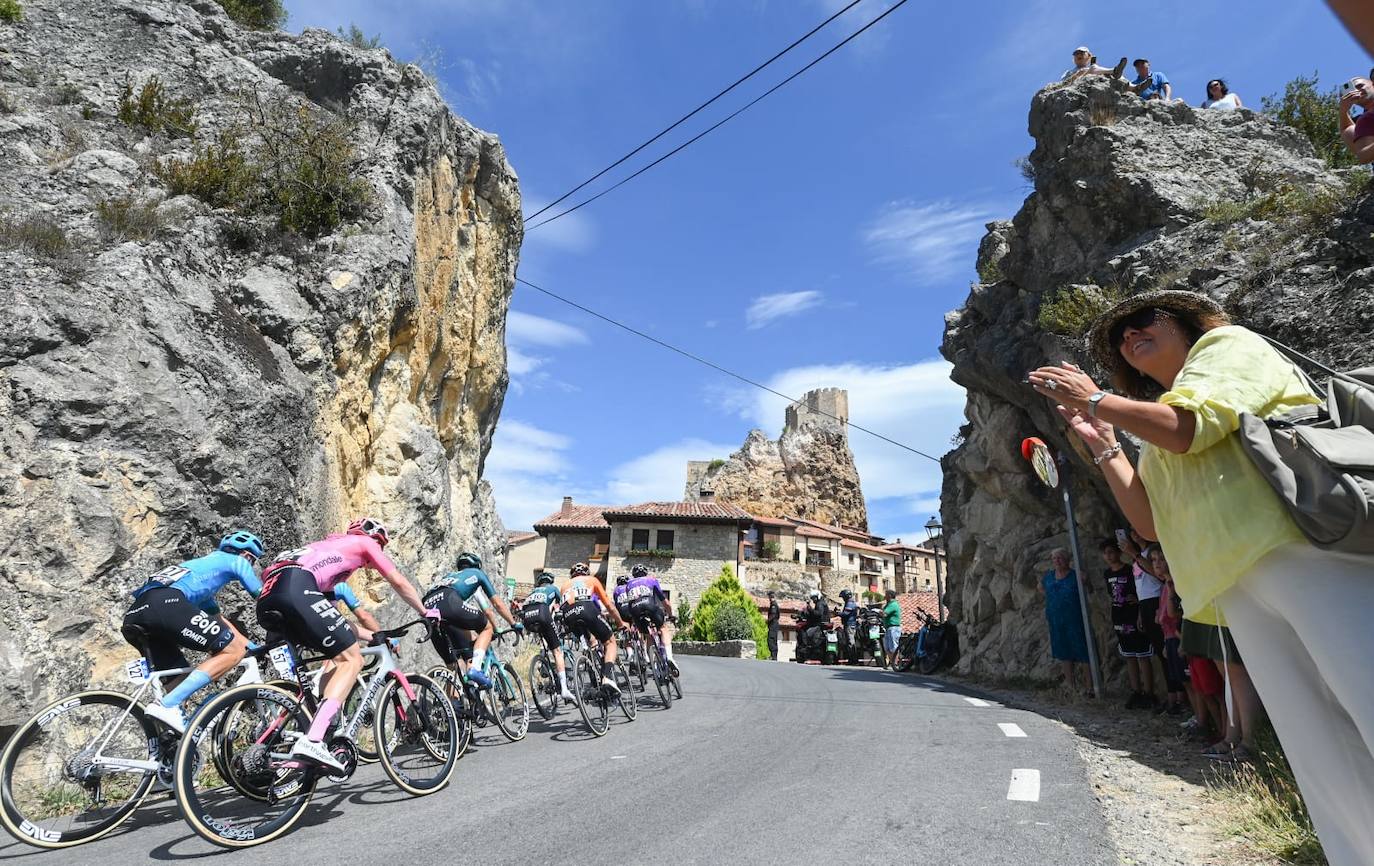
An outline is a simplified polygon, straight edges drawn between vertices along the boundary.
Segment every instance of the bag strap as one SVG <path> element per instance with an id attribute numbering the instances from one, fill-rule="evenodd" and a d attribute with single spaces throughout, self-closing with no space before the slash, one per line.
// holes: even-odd
<path id="1" fill-rule="evenodd" d="M 1259 334 L 1263 339 L 1295 363 L 1301 361 L 1332 377 L 1367 389 L 1374 390 L 1374 386 L 1361 380 L 1342 372 L 1337 371 L 1314 359 L 1264 334 Z M 1307 373 L 1298 367 L 1298 371 L 1309 384 L 1316 385 Z M 1326 390 L 1318 388 L 1319 392 Z"/>

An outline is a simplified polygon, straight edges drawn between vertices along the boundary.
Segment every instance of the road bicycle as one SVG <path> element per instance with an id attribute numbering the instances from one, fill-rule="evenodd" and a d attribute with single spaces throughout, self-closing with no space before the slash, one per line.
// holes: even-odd
<path id="1" fill-rule="evenodd" d="M 400 789 L 419 797 L 446 787 L 458 761 L 458 721 L 452 704 L 439 685 L 427 676 L 401 673 L 387 641 L 418 625 L 435 627 L 423 618 L 393 629 L 375 632 L 372 643 L 361 652 L 379 659 L 372 675 L 358 680 L 362 688 L 352 713 L 342 710 L 325 739 L 328 750 L 344 767 L 339 771 L 300 761 L 289 754 L 295 741 L 306 734 L 319 700 L 308 685 L 313 674 L 304 667 L 320 658 L 303 659 L 297 648 L 288 642 L 291 674 L 299 687 L 296 691 L 270 684 L 237 686 L 207 701 L 188 726 L 178 748 L 174 768 L 175 794 L 185 820 L 200 837 L 225 848 L 251 847 L 279 837 L 300 820 L 321 778 L 340 783 L 352 777 L 358 765 L 357 735 L 369 721 L 382 770 Z M 271 631 L 281 631 L 270 622 L 264 623 Z"/>
<path id="2" fill-rule="evenodd" d="M 561 699 L 561 691 L 557 677 L 557 667 L 555 659 L 541 640 L 538 651 L 530 662 L 528 677 L 530 686 L 530 692 L 535 708 L 544 720 L 551 720 L 557 714 Z M 562 625 L 561 613 L 555 611 L 553 617 L 555 633 L 560 639 L 559 646 L 554 652 L 562 655 L 566 676 L 572 676 L 576 660 L 572 646 Z"/>
<path id="3" fill-rule="evenodd" d="M 637 634 L 652 634 L 653 641 L 640 641 L 647 647 L 646 666 L 649 676 L 653 679 L 661 702 L 665 710 L 671 708 L 673 701 L 682 698 L 681 686 L 668 660 L 661 633 L 655 628 L 650 620 L 643 618 L 636 620 L 633 631 Z"/>
<path id="4" fill-rule="evenodd" d="M 618 658 L 611 671 L 619 690 L 618 696 L 602 684 L 601 666 L 604 650 L 599 643 L 593 643 L 584 635 L 565 634 L 564 651 L 570 653 L 571 659 L 568 669 L 569 684 L 575 696 L 579 711 L 588 730 L 596 737 L 604 736 L 609 731 L 611 706 L 615 703 L 629 722 L 637 717 L 637 704 L 632 680 L 622 658 Z"/>
<path id="5" fill-rule="evenodd" d="M 173 782 L 173 762 L 181 736 L 166 725 L 145 715 L 144 705 L 164 698 L 164 681 L 190 673 L 191 667 L 151 671 L 145 650 L 144 657 L 124 666 L 128 682 L 138 685 L 132 694 L 100 689 L 79 692 L 49 703 L 15 731 L 0 757 L 0 820 L 15 839 L 40 848 L 65 848 L 100 838 L 123 823 L 148 794 L 155 781 L 168 788 Z M 263 682 L 259 660 L 269 649 L 255 647 L 239 664 L 235 687 L 250 688 Z"/>
<path id="6" fill-rule="evenodd" d="M 495 643 L 508 634 L 515 635 L 513 643 L 519 643 L 519 633 L 508 629 L 496 633 L 484 654 L 479 668 L 491 682 L 491 687 L 480 687 L 475 682 L 444 665 L 435 666 L 427 673 L 431 678 L 443 684 L 444 691 L 450 697 L 459 716 L 463 734 L 459 755 L 465 752 L 471 740 L 473 727 L 483 727 L 489 722 L 495 722 L 504 735 L 511 741 L 523 740 L 528 730 L 529 710 L 524 686 L 513 664 L 501 661 L 494 650 Z"/>
<path id="7" fill-rule="evenodd" d="M 621 647 L 625 658 L 626 666 L 638 681 L 637 687 L 639 691 L 646 691 L 648 682 L 650 666 L 648 661 L 649 653 L 642 632 L 638 629 L 630 629 L 625 632 L 625 637 Z"/>

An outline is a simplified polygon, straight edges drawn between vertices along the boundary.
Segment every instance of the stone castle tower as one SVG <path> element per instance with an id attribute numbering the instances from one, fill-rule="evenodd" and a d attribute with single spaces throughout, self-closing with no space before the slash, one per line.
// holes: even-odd
<path id="1" fill-rule="evenodd" d="M 841 388 L 828 387 L 810 390 L 799 400 L 789 405 L 786 410 L 785 421 L 785 432 L 798 433 L 804 425 L 811 424 L 832 432 L 847 436 L 848 408 L 847 392 Z"/>

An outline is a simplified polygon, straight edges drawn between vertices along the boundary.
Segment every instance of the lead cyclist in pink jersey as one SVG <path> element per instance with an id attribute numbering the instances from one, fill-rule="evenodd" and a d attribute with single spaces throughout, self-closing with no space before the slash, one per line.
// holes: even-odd
<path id="1" fill-rule="evenodd" d="M 415 588 L 382 551 L 390 539 L 382 521 L 363 517 L 351 523 L 346 534 L 334 534 L 300 548 L 283 552 L 263 573 L 263 589 L 257 604 L 258 619 L 271 637 L 274 633 L 322 653 L 334 663 L 321 682 L 322 704 L 305 737 L 297 740 L 291 755 L 342 771 L 343 766 L 321 742 L 362 669 L 362 656 L 353 627 L 339 614 L 334 589 L 358 569 L 370 568 L 380 573 L 404 601 L 424 617 L 439 619 L 438 611 L 425 608 Z M 373 636 L 369 630 L 359 628 L 365 641 Z"/>

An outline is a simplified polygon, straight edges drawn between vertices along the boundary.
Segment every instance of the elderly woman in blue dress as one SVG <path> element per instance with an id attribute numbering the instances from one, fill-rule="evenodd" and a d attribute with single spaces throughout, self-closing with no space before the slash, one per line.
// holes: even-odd
<path id="1" fill-rule="evenodd" d="M 1041 579 L 1040 588 L 1045 598 L 1045 611 L 1048 622 L 1052 657 L 1060 662 L 1066 684 L 1071 691 L 1079 688 L 1079 671 L 1083 676 L 1081 689 L 1089 689 L 1089 678 L 1085 666 L 1089 660 L 1086 636 L 1083 627 L 1077 577 L 1070 565 L 1070 556 L 1064 548 L 1057 548 L 1051 552 L 1052 567 Z"/>

